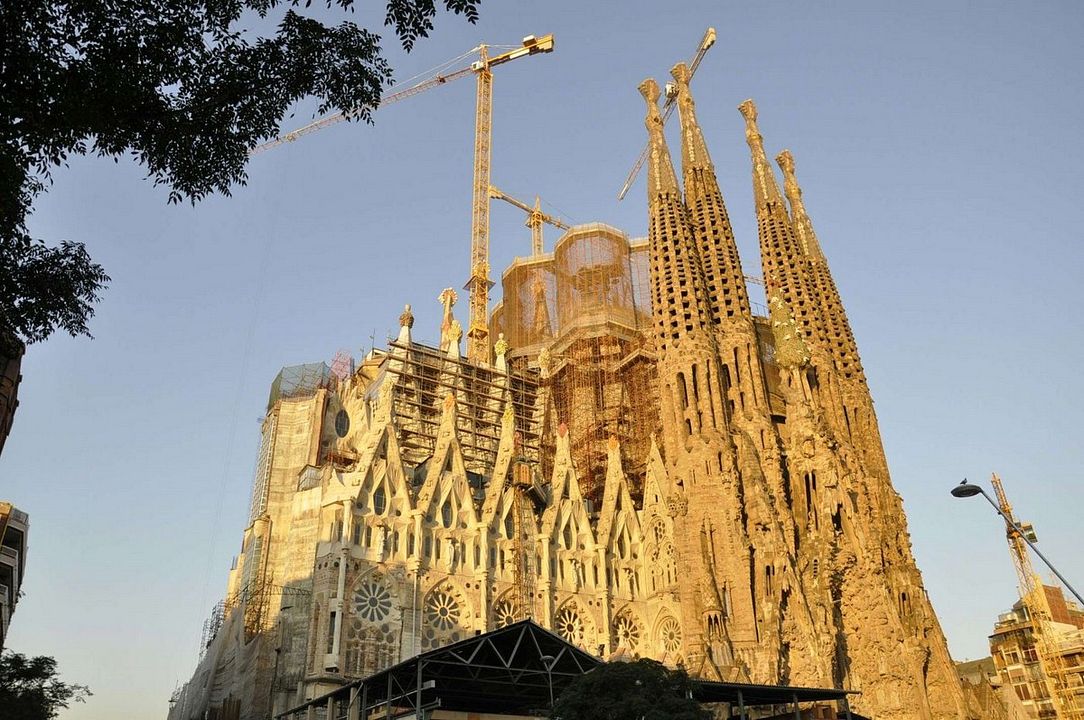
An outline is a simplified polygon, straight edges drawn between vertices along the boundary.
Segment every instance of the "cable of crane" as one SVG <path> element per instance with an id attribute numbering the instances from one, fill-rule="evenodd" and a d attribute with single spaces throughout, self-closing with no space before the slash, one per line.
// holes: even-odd
<path id="1" fill-rule="evenodd" d="M 407 85 L 418 79 L 423 77 L 426 81 L 446 68 L 476 53 L 478 48 L 476 48 L 466 52 L 455 58 L 453 58 L 430 69 L 419 73 L 405 80 L 396 83 L 388 88 L 394 90 L 404 85 Z"/>
<path id="2" fill-rule="evenodd" d="M 444 82 L 454 76 L 471 71 L 470 65 L 450 71 L 443 75 L 439 72 L 466 58 L 478 49 L 476 48 L 418 75 L 408 80 L 390 87 L 394 92 L 383 96 L 380 102 L 373 109 L 377 109 L 423 88 L 434 81 Z M 250 149 L 249 153 L 250 157 L 282 144 L 293 141 L 314 131 L 347 119 L 365 108 L 355 108 L 345 112 L 341 111 L 316 120 L 300 128 L 277 136 Z M 417 77 L 423 78 L 406 87 L 401 87 Z"/>

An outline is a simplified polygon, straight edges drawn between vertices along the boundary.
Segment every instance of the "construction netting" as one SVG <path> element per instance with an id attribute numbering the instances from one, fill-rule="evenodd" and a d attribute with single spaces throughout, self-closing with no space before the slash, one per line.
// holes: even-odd
<path id="1" fill-rule="evenodd" d="M 500 329 L 510 346 L 513 356 L 524 354 L 536 354 L 542 345 L 552 342 L 557 327 L 556 306 L 556 279 L 552 254 L 526 258 L 517 258 L 504 274 L 502 279 L 503 291 L 500 316 Z"/>
<path id="2" fill-rule="evenodd" d="M 272 408 L 279 399 L 310 396 L 318 389 L 334 387 L 336 379 L 327 363 L 321 362 L 284 367 L 278 374 L 272 383 L 268 403 L 268 410 Z"/>
<path id="3" fill-rule="evenodd" d="M 549 380 L 558 421 L 567 425 L 572 453 L 584 496 L 598 509 L 601 503 L 607 469 L 607 447 L 611 436 L 621 443 L 622 466 L 636 495 L 642 483 L 652 433 L 658 430 L 654 364 L 643 351 L 650 341 L 651 316 L 648 241 L 629 241 L 627 235 L 613 227 L 599 223 L 572 227 L 557 243 L 552 254 L 517 259 L 503 275 L 503 300 L 494 315 L 494 326 L 502 331 L 510 347 L 510 356 L 526 362 L 546 346 L 551 354 L 552 375 Z M 543 453 L 544 466 L 553 453 Z"/>
<path id="4" fill-rule="evenodd" d="M 606 323 L 613 323 L 632 328 L 638 327 L 634 302 L 628 237 L 617 229 L 598 223 L 575 226 L 559 240 L 554 250 L 554 262 L 556 274 L 558 324 L 562 335 L 574 326 L 600 325 Z"/>
<path id="5" fill-rule="evenodd" d="M 645 238 L 640 238 L 629 241 L 630 263 L 630 270 L 632 285 L 633 299 L 638 321 L 638 327 L 645 332 L 650 328 L 652 320 L 649 241 Z"/>

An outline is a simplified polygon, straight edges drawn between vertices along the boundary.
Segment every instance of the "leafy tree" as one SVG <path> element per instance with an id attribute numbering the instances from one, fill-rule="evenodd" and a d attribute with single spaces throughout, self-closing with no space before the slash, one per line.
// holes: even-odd
<path id="1" fill-rule="evenodd" d="M 604 664 L 573 681 L 557 700 L 550 714 L 551 718 L 562 720 L 704 720 L 711 715 L 691 697 L 692 683 L 684 669 L 670 670 L 659 662 L 648 659 L 641 659 L 634 662 L 613 662 Z"/>
<path id="2" fill-rule="evenodd" d="M 91 694 L 87 686 L 63 683 L 57 676 L 56 662 L 52 657 L 43 656 L 28 658 L 22 654 L 6 651 L 0 654 L 0 704 L 5 720 L 49 720 L 56 717 L 59 711 L 74 702 L 82 702 Z"/>
<path id="3" fill-rule="evenodd" d="M 232 185 L 245 183 L 248 150 L 274 135 L 292 104 L 305 97 L 318 97 L 320 113 L 336 108 L 367 123 L 393 73 L 382 53 L 380 36 L 345 18 L 355 11 L 355 0 L 324 0 L 328 9 L 345 15 L 338 24 L 328 25 L 304 13 L 313 0 L 19 0 L 0 3 L 0 336 L 14 336 L 31 343 L 46 339 L 57 327 L 73 335 L 88 335 L 87 321 L 109 278 L 79 242 L 65 241 L 55 248 L 27 234 L 26 220 L 35 198 L 51 183 L 51 172 L 73 155 L 131 156 L 145 166 L 154 183 L 169 186 L 169 202 L 196 201 L 215 191 L 229 196 Z M 437 0 L 386 0 L 384 22 L 408 51 L 433 28 Z M 442 0 L 445 9 L 476 23 L 480 0 Z M 278 21 L 274 32 L 261 35 L 238 26 L 258 18 Z"/>

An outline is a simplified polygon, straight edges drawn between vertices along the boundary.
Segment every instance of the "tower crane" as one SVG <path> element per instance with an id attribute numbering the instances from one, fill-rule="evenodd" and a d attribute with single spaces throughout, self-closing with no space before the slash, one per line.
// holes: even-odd
<path id="1" fill-rule="evenodd" d="M 493 56 L 489 54 L 490 46 L 483 44 L 440 67 L 445 67 L 476 53 L 478 58 L 468 66 L 442 74 L 436 73 L 382 99 L 378 107 L 382 107 L 473 73 L 477 81 L 472 204 L 470 276 L 465 286 L 469 293 L 468 358 L 477 362 L 489 362 L 488 294 L 492 283 L 489 278 L 489 201 L 491 151 L 493 67 L 527 56 L 551 52 L 555 47 L 552 33 L 541 37 L 530 35 L 524 38 L 521 45 Z M 340 111 L 251 149 L 250 156 L 262 152 L 350 118 L 355 113 Z"/>
<path id="2" fill-rule="evenodd" d="M 533 207 L 521 201 L 506 194 L 491 184 L 489 190 L 489 198 L 494 199 L 500 199 L 522 210 L 528 214 L 524 225 L 531 229 L 532 245 L 532 256 L 541 255 L 544 251 L 542 228 L 544 223 L 566 231 L 570 226 L 559 219 L 541 211 L 540 199 L 537 195 Z"/>
<path id="3" fill-rule="evenodd" d="M 1065 659 L 1059 650 L 1056 630 L 1053 626 L 1052 613 L 1043 583 L 1031 564 L 1024 538 L 1018 528 L 1028 534 L 1028 539 L 1034 542 L 1034 532 L 1030 524 L 1017 522 L 998 474 L 993 474 L 992 482 L 1000 509 L 1006 519 L 1006 533 L 1010 551 L 1018 577 L 1022 602 L 1030 618 L 1041 670 L 1046 678 L 1050 695 L 1060 720 L 1084 720 L 1084 710 L 1077 709 L 1074 691 L 1067 676 Z"/>
<path id="4" fill-rule="evenodd" d="M 716 40 L 716 32 L 713 27 L 709 27 L 703 36 L 692 59 L 689 64 L 690 78 L 694 75 L 707 50 L 713 46 Z M 618 195 L 618 201 L 623 200 L 629 190 L 636 179 L 649 154 L 649 146 L 645 144 L 639 156 L 627 177 L 623 186 Z M 661 115 L 664 124 L 672 114 L 675 108 L 676 94 L 675 89 L 669 82 L 666 87 L 666 100 Z"/>

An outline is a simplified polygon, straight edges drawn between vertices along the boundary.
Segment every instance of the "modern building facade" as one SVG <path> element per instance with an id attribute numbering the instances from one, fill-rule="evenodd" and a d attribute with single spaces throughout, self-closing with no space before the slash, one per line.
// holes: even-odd
<path id="1" fill-rule="evenodd" d="M 19 599 L 22 581 L 25 574 L 25 567 L 29 520 L 28 515 L 14 507 L 11 503 L 0 501 L 0 650 L 4 647 L 12 617 Z"/>
<path id="2" fill-rule="evenodd" d="M 782 191 L 767 160 L 752 101 L 741 104 L 751 158 L 767 310 L 751 302 L 725 203 L 695 113 L 684 64 L 673 70 L 680 116 L 682 175 L 679 183 L 662 130 L 657 84 L 644 82 L 649 140 L 647 239 L 631 240 L 618 229 L 598 224 L 572 227 L 550 253 L 517 260 L 503 275 L 503 300 L 493 313 L 496 341 L 487 364 L 463 359 L 453 290 L 442 292 L 443 320 L 436 344 L 417 342 L 409 305 L 401 317 L 398 338 L 354 367 L 350 361 L 287 368 L 274 383 L 263 426 L 249 518 L 224 600 L 206 624 L 202 655 L 193 678 L 174 694 L 169 718 L 266 718 L 417 655 L 528 618 L 595 656 L 654 658 L 708 680 L 856 689 L 853 711 L 882 720 L 941 720 L 969 718 L 968 704 L 913 558 L 901 500 L 891 483 L 865 374 L 842 302 L 804 205 L 789 152 L 781 153 Z"/>
<path id="3" fill-rule="evenodd" d="M 1054 718 L 1059 717 L 1051 694 L 1050 680 L 1040 657 L 1030 613 L 1023 602 L 1018 601 L 1009 612 L 1000 615 L 989 640 L 994 667 L 1002 683 L 1011 688 L 1022 704 L 1029 718 Z M 1074 688 L 1074 710 L 1084 711 L 1084 609 L 1066 599 L 1061 587 L 1043 586 L 1051 613 L 1050 627 L 1054 635 L 1054 657 L 1045 661 L 1059 663 L 1058 673 L 1065 677 L 1068 686 Z"/>

